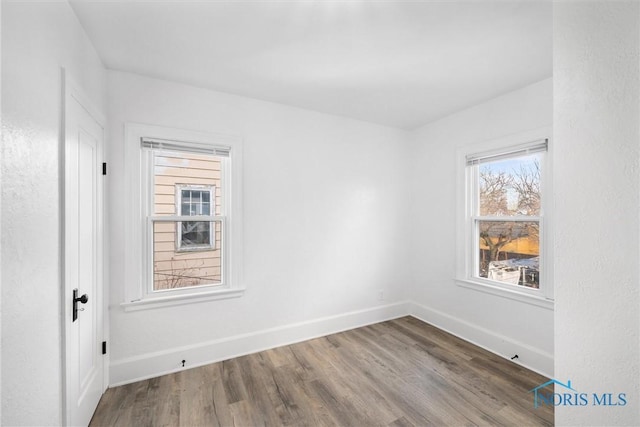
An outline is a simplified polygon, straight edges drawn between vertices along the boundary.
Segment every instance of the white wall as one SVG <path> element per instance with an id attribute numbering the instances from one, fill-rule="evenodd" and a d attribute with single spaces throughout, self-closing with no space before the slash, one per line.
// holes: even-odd
<path id="1" fill-rule="evenodd" d="M 405 132 L 366 123 L 119 72 L 108 72 L 110 153 L 111 279 L 111 338 L 112 384 L 178 368 L 183 354 L 188 364 L 201 363 L 229 355 L 234 338 L 251 332 L 255 347 L 236 351 L 252 350 L 276 342 L 262 339 L 260 331 L 373 308 L 405 301 L 408 280 L 405 207 L 408 202 Z M 124 125 L 127 121 L 209 132 L 237 135 L 244 139 L 244 276 L 246 294 L 240 298 L 132 312 L 123 311 L 124 286 L 131 285 L 134 278 L 124 276 L 124 215 L 125 211 L 123 150 Z M 384 290 L 384 301 L 378 300 L 379 290 Z"/>
<path id="2" fill-rule="evenodd" d="M 208 342 L 221 347 L 231 338 L 306 321 L 365 310 L 413 298 L 415 314 L 508 356 L 511 349 L 544 364 L 554 352 L 552 311 L 455 286 L 455 252 L 455 148 L 552 124 L 552 84 L 547 80 L 461 112 L 419 129 L 411 136 L 398 130 L 111 71 L 109 77 L 111 250 L 110 254 L 112 331 L 110 350 L 113 363 L 144 362 L 151 356 Z M 638 146 L 640 11 L 637 3 L 556 3 L 554 11 L 554 125 L 556 350 L 555 378 L 571 381 L 581 391 L 627 393 L 629 404 L 623 408 L 557 407 L 557 424 L 640 424 L 640 347 Z M 66 67 L 97 105 L 106 105 L 103 67 L 68 5 L 63 2 L 32 3 L 2 2 L 2 106 L 3 120 L 1 216 L 2 424 L 59 425 L 61 418 L 58 145 L 60 105 L 60 66 Z M 128 278 L 123 277 L 123 123 L 130 121 L 239 135 L 245 139 L 245 294 L 244 298 L 126 313 L 119 307 Z M 377 301 L 382 288 L 386 300 Z M 401 147 L 410 139 L 408 153 Z"/>
<path id="3" fill-rule="evenodd" d="M 549 375 L 553 375 L 553 310 L 457 286 L 453 279 L 455 275 L 456 217 L 456 148 L 495 139 L 520 132 L 552 125 L 552 80 L 548 79 L 447 117 L 418 129 L 412 137 L 411 160 L 411 220 L 413 228 L 411 246 L 413 269 L 412 273 L 414 312 L 417 316 L 504 356 L 519 355 L 518 362 Z"/>
<path id="4" fill-rule="evenodd" d="M 556 141 L 555 173 L 556 241 L 556 281 L 555 376 L 560 380 L 569 380 L 580 393 L 626 393 L 628 404 L 623 407 L 588 406 L 584 407 L 560 406 L 556 408 L 556 422 L 560 425 L 640 425 L 640 392 L 639 201 L 640 5 L 636 2 L 562 2 L 554 5 L 554 130 Z"/>
<path id="5" fill-rule="evenodd" d="M 1 24 L 2 20 L 2 3 L 0 0 L 0 139 L 2 136 L 2 104 L 1 100 L 2 98 L 1 94 L 2 80 L 2 38 Z M 2 359 L 1 344 L 0 346 L 0 424 L 2 419 L 2 386 L 1 388 L 2 380 Z M 2 291 L 1 293 L 2 285 L 2 274 L 0 274 L 0 344 L 2 341 Z M 2 190 L 1 192 L 2 184 L 2 167 L 0 166 L 0 224 L 2 224 Z M 0 244 L 0 267 L 2 264 L 2 244 Z M 1 166 L 3 157 L 2 151 L 0 148 L 0 164 Z M 0 240 L 2 235 L 2 229 L 0 225 Z"/>
<path id="6" fill-rule="evenodd" d="M 115 366 L 137 366 L 158 355 L 192 350 L 208 342 L 207 350 L 228 345 L 236 336 L 260 340 L 260 330 L 278 335 L 284 327 L 351 313 L 374 313 L 331 323 L 334 327 L 405 310 L 374 310 L 413 298 L 413 313 L 506 356 L 518 352 L 522 362 L 544 372 L 554 352 L 553 311 L 456 286 L 452 279 L 455 273 L 455 147 L 554 124 L 556 350 L 555 378 L 571 381 L 578 391 L 628 393 L 626 407 L 557 407 L 557 424 L 640 424 L 640 399 L 639 190 L 640 11 L 638 3 L 561 3 L 554 6 L 554 84 L 547 80 L 444 118 L 410 134 L 389 128 L 117 72 L 108 72 L 108 108 L 102 65 L 66 3 L 2 3 L 2 98 L 3 130 L 1 200 L 2 424 L 59 425 L 61 402 L 58 149 L 60 102 L 60 66 L 65 66 L 94 101 L 108 110 L 110 142 L 111 300 L 111 359 Z M 243 298 L 133 312 L 122 312 L 123 288 L 132 279 L 124 277 L 123 123 L 136 122 L 239 135 L 245 139 L 245 279 L 247 291 Z M 385 301 L 378 301 L 379 290 L 384 290 Z"/>
<path id="7" fill-rule="evenodd" d="M 60 268 L 58 158 L 61 96 L 60 67 L 64 66 L 97 105 L 105 106 L 105 78 L 102 65 L 67 2 L 2 2 L 2 111 L 3 115 L 1 219 L 2 247 L 2 425 L 59 425 L 61 421 L 61 373 Z"/>

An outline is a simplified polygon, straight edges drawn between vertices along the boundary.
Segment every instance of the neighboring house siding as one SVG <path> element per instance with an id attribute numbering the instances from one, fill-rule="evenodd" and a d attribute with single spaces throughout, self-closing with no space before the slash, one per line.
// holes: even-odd
<path id="1" fill-rule="evenodd" d="M 500 259 L 509 259 L 505 254 L 510 254 L 519 255 L 524 257 L 531 256 L 538 256 L 540 252 L 539 245 L 539 239 L 536 237 L 524 237 L 515 239 L 501 248 L 500 253 Z M 479 249 L 483 250 L 487 250 L 490 248 L 480 239 Z"/>
<path id="2" fill-rule="evenodd" d="M 185 251 L 178 249 L 176 223 L 157 223 L 154 228 L 154 289 L 158 290 L 221 282 L 221 223 L 215 223 L 214 251 L 205 249 Z M 211 198 L 215 201 L 215 214 L 220 216 L 222 199 L 221 188 L 221 164 L 215 157 L 195 154 L 182 154 L 174 157 L 168 154 L 164 155 L 159 154 L 155 157 L 154 172 L 155 177 L 154 204 L 156 215 L 178 215 L 176 195 L 177 188 L 184 185 L 213 186 L 216 196 Z"/>

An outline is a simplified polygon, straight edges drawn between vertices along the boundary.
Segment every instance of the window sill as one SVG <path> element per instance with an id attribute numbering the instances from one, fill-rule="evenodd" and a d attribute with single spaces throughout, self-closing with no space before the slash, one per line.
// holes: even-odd
<path id="1" fill-rule="evenodd" d="M 502 297 L 537 306 L 549 310 L 554 310 L 554 300 L 546 298 L 542 296 L 534 295 L 516 290 L 511 290 L 485 283 L 468 279 L 454 279 L 457 285 L 465 288 Z"/>
<path id="2" fill-rule="evenodd" d="M 212 245 L 208 246 L 204 246 L 182 247 L 178 247 L 175 252 L 182 253 L 189 253 L 198 252 L 213 251 L 217 249 Z"/>
<path id="3" fill-rule="evenodd" d="M 245 288 L 239 289 L 227 289 L 204 292 L 149 298 L 121 303 L 120 305 L 126 312 L 160 308 L 165 307 L 188 304 L 199 303 L 209 301 L 241 297 L 244 294 Z"/>

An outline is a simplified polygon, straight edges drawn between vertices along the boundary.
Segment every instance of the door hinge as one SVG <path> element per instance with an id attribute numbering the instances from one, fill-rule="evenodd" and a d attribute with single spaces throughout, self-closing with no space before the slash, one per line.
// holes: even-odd
<path id="1" fill-rule="evenodd" d="M 104 162 L 102 164 L 102 175 L 107 175 L 107 164 L 108 163 Z"/>
<path id="2" fill-rule="evenodd" d="M 102 353 L 104 356 L 107 352 L 107 343 L 108 342 L 104 341 L 102 343 Z"/>

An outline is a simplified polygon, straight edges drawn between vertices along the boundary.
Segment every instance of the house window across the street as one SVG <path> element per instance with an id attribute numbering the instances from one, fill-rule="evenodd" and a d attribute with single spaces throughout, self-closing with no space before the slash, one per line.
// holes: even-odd
<path id="1" fill-rule="evenodd" d="M 215 211 L 215 186 L 198 186 L 176 185 L 176 199 L 178 214 L 182 216 L 208 216 Z M 182 221 L 177 227 L 177 248 L 180 250 L 201 250 L 214 249 L 214 242 L 213 229 L 210 222 L 204 221 Z"/>

